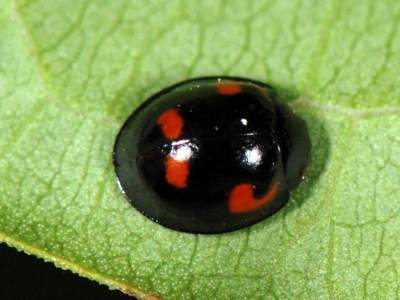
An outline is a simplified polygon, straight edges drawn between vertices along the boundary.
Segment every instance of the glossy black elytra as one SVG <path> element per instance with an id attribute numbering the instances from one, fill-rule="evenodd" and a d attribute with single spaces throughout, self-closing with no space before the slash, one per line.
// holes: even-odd
<path id="1" fill-rule="evenodd" d="M 133 206 L 149 218 L 169 228 L 194 233 L 217 233 L 235 230 L 255 223 L 276 212 L 287 203 L 290 191 L 299 184 L 310 157 L 310 142 L 305 124 L 286 106 L 278 101 L 272 88 L 264 83 L 237 77 L 205 77 L 186 81 L 167 88 L 148 99 L 129 117 L 118 135 L 114 150 L 114 163 L 121 188 Z"/>

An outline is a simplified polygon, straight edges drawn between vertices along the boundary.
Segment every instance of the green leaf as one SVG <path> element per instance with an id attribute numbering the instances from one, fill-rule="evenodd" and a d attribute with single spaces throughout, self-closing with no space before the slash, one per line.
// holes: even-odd
<path id="1" fill-rule="evenodd" d="M 92 1 L 0 0 L 0 240 L 111 287 L 144 298 L 152 296 L 168 299 L 388 299 L 400 297 L 400 155 L 400 2 L 396 0 L 372 1 L 271 1 L 214 1 Z M 277 87 L 278 91 L 307 122 L 313 143 L 312 161 L 305 182 L 294 192 L 288 205 L 272 217 L 249 228 L 222 235 L 195 235 L 171 231 L 148 220 L 129 205 L 117 188 L 111 160 L 111 153 L 115 137 L 124 119 L 147 97 L 171 83 L 201 75 L 238 75 L 266 81 Z"/>

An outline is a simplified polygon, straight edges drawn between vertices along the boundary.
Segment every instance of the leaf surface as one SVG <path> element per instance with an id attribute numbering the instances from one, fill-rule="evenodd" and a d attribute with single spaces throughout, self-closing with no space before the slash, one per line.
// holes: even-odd
<path id="1" fill-rule="evenodd" d="M 0 240 L 99 282 L 143 298 L 154 296 L 164 299 L 335 299 L 400 298 L 400 254 L 398 238 L 400 234 L 400 117 L 400 1 L 365 1 L 361 6 L 358 1 L 222 1 L 90 1 L 0 0 Z M 195 235 L 170 231 L 148 220 L 129 205 L 118 190 L 111 161 L 111 153 L 115 137 L 124 120 L 147 97 L 166 86 L 187 78 L 205 75 L 233 75 L 253 78 L 271 83 L 307 123 L 313 143 L 312 161 L 305 182 L 294 192 L 288 205 L 272 217 L 249 228 L 223 235 Z"/>

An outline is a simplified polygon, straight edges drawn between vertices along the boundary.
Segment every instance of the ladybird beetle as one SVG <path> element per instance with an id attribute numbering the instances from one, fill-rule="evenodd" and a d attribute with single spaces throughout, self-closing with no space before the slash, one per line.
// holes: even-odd
<path id="1" fill-rule="evenodd" d="M 162 225 L 176 230 L 195 233 L 218 233 L 232 231 L 255 223 L 273 214 L 287 203 L 290 191 L 300 183 L 303 172 L 309 162 L 311 145 L 305 124 L 285 105 L 278 101 L 273 88 L 261 82 L 238 77 L 203 77 L 182 82 L 167 88 L 149 98 L 130 116 L 121 129 L 115 143 L 113 159 L 120 188 L 132 205 L 143 214 Z"/>

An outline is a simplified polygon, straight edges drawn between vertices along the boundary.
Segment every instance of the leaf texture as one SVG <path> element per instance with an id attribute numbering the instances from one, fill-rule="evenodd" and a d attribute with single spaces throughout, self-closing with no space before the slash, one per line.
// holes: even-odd
<path id="1" fill-rule="evenodd" d="M 177 1 L 90 1 L 0 0 L 0 240 L 99 282 L 141 298 L 188 299 L 392 299 L 400 298 L 400 194 L 399 190 L 400 178 L 400 2 L 393 0 L 359 2 L 334 0 L 328 1 Z M 147 97 L 166 86 L 185 79 L 204 75 L 232 75 L 249 77 L 271 83 L 307 123 L 313 144 L 312 162 L 308 170 L 306 181 L 294 192 L 288 205 L 272 217 L 249 228 L 222 235 L 196 235 L 171 231 L 148 220 L 129 205 L 118 190 L 111 160 L 111 153 L 115 137 L 125 118 Z"/>

